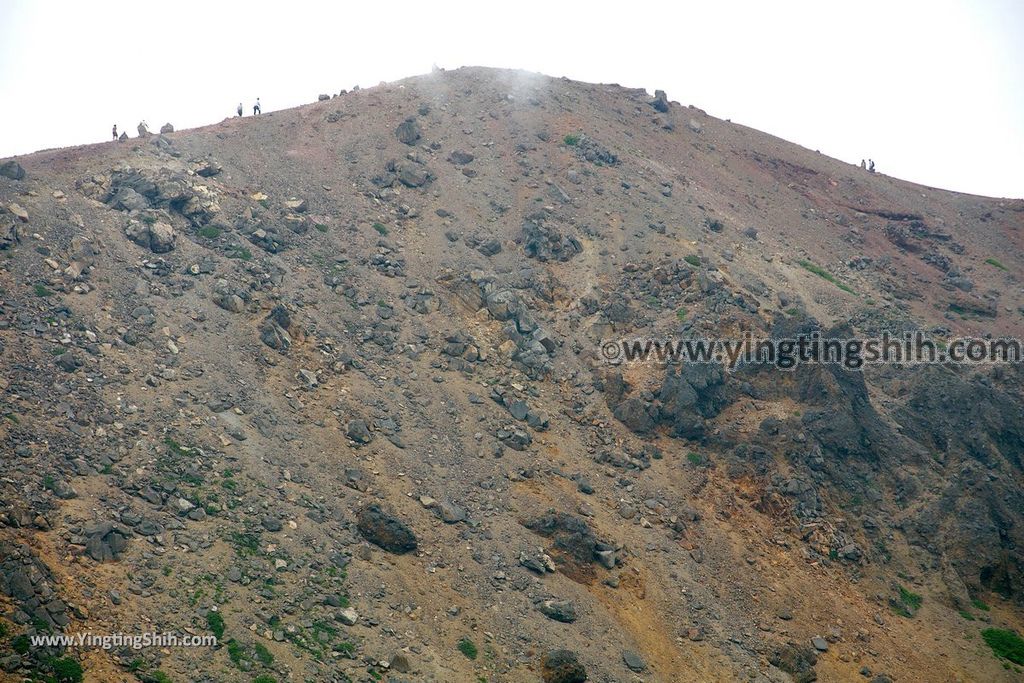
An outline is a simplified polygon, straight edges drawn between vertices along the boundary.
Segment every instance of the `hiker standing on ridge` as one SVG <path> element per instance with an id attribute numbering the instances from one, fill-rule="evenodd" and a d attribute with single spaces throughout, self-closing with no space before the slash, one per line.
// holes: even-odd
<path id="1" fill-rule="evenodd" d="M 238 104 L 237 111 L 237 116 L 242 117 L 243 113 L 243 106 L 241 102 Z"/>
<path id="2" fill-rule="evenodd" d="M 875 162 L 869 158 L 868 163 L 869 163 L 868 167 L 868 171 L 872 173 L 876 172 L 875 171 Z"/>
<path id="3" fill-rule="evenodd" d="M 261 112 L 261 107 L 259 98 L 257 98 L 255 103 L 253 107 L 253 111 L 254 115 L 259 115 Z"/>
<path id="4" fill-rule="evenodd" d="M 113 126 L 112 132 L 113 140 L 117 141 L 118 137 L 117 127 L 115 123 Z"/>

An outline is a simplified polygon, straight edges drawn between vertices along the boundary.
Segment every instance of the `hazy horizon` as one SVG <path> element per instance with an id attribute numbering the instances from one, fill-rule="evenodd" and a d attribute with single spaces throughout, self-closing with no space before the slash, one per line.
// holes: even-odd
<path id="1" fill-rule="evenodd" d="M 107 141 L 112 123 L 133 137 L 141 119 L 155 132 L 167 121 L 180 129 L 212 124 L 233 115 L 240 100 L 248 117 L 258 96 L 266 112 L 313 102 L 321 94 L 398 80 L 440 67 L 481 66 L 519 69 L 577 80 L 665 90 L 670 98 L 853 164 L 872 157 L 881 173 L 929 186 L 996 197 L 1024 198 L 1024 90 L 1024 5 L 1007 0 L 972 3 L 906 3 L 894 8 L 878 1 L 837 8 L 802 2 L 779 8 L 744 1 L 716 7 L 636 4 L 629 14 L 607 12 L 593 5 L 518 3 L 515 13 L 459 2 L 431 8 L 399 2 L 389 5 L 387 17 L 367 7 L 322 7 L 306 2 L 289 3 L 287 13 L 274 5 L 179 2 L 172 13 L 162 11 L 166 5 L 141 5 L 120 1 L 73 4 L 0 0 L 0 99 L 7 103 L 0 158 L 51 148 Z"/>

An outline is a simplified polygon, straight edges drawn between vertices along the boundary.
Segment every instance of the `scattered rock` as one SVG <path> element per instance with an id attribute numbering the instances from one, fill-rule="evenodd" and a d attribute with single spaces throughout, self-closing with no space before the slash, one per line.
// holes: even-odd
<path id="1" fill-rule="evenodd" d="M 541 657 L 542 680 L 546 683 L 585 683 L 588 678 L 586 670 L 574 652 L 562 649 L 549 651 Z"/>
<path id="2" fill-rule="evenodd" d="M 372 504 L 361 509 L 357 517 L 357 529 L 365 539 L 387 551 L 397 554 L 403 554 L 417 549 L 417 539 L 411 529 L 396 517 L 383 511 L 378 505 Z"/>
<path id="3" fill-rule="evenodd" d="M 413 118 L 408 118 L 399 125 L 395 130 L 395 134 L 399 141 L 410 146 L 415 145 L 417 141 L 421 138 L 421 129 L 417 121 Z"/>
<path id="4" fill-rule="evenodd" d="M 15 160 L 12 159 L 0 164 L 0 176 L 19 181 L 24 179 L 26 175 L 23 167 Z"/>

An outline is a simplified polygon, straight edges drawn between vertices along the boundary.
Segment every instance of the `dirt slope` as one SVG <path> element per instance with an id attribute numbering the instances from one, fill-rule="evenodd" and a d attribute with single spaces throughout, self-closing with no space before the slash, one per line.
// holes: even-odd
<path id="1" fill-rule="evenodd" d="M 863 335 L 922 328 L 940 336 L 1021 336 L 1024 203 L 951 193 L 871 173 L 674 102 L 660 112 L 645 91 L 468 67 L 344 94 L 306 106 L 163 135 L 27 155 L 0 183 L 0 625 L 0 679 L 49 675 L 56 655 L 82 660 L 86 681 L 254 681 L 573 681 L 542 664 L 553 650 L 570 650 L 591 681 L 1019 681 L 1021 667 L 996 658 L 980 634 L 990 627 L 1020 630 L 1024 584 L 1024 415 L 1020 366 L 922 367 L 697 370 L 605 363 L 601 341 L 651 335 L 777 334 L 810 327 Z M 38 631 L 207 634 L 217 629 L 223 619 L 221 647 L 22 651 L 15 636 Z"/>

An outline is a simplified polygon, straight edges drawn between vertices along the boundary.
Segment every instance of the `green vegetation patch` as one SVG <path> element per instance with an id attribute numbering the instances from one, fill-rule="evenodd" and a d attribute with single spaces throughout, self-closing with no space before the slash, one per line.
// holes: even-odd
<path id="1" fill-rule="evenodd" d="M 840 289 L 851 294 L 855 294 L 854 290 L 837 279 L 830 273 L 821 267 L 807 260 L 798 261 L 800 266 L 837 286 Z"/>
<path id="2" fill-rule="evenodd" d="M 565 135 L 563 142 L 568 146 L 576 146 L 580 143 L 581 135 L 576 133 Z"/>
<path id="3" fill-rule="evenodd" d="M 982 637 L 992 650 L 994 655 L 1019 665 L 1024 665 L 1024 640 L 1014 631 L 1001 629 L 989 628 L 981 632 Z"/>
<path id="4" fill-rule="evenodd" d="M 478 650 L 476 645 L 468 638 L 462 638 L 457 645 L 458 650 L 466 657 L 471 660 L 475 660 L 478 655 Z"/>
<path id="5" fill-rule="evenodd" d="M 208 612 L 206 617 L 208 626 L 213 634 L 215 635 L 218 641 L 222 639 L 225 631 L 225 623 L 222 615 L 219 612 L 213 611 Z"/>
<path id="6" fill-rule="evenodd" d="M 701 261 L 700 257 L 694 254 L 689 254 L 684 257 L 684 261 L 694 267 L 701 267 Z"/>
<path id="7" fill-rule="evenodd" d="M 899 598 L 890 598 L 890 606 L 895 614 L 909 618 L 913 617 L 916 612 L 921 606 L 924 598 L 920 595 L 908 590 L 904 586 L 899 586 Z"/>
<path id="8" fill-rule="evenodd" d="M 212 226 L 205 226 L 199 229 L 198 234 L 203 237 L 209 239 L 215 239 L 220 236 L 221 232 L 219 228 Z"/>
<path id="9" fill-rule="evenodd" d="M 1009 270 L 1002 264 L 997 260 L 993 258 L 989 258 L 985 260 L 985 263 L 992 266 L 1004 271 Z"/>

